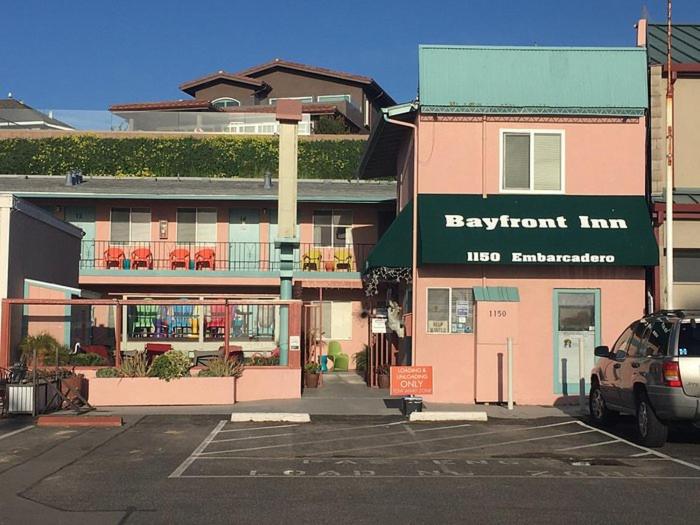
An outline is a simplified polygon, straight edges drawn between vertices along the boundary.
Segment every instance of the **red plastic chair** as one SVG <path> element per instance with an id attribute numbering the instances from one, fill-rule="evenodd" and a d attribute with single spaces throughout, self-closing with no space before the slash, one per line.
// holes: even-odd
<path id="1" fill-rule="evenodd" d="M 178 248 L 170 251 L 170 267 L 172 271 L 179 267 L 185 269 L 189 269 L 190 263 L 190 254 L 189 250 L 182 248 Z"/>
<path id="2" fill-rule="evenodd" d="M 205 330 L 210 332 L 211 337 L 223 334 L 225 326 L 226 305 L 210 305 L 210 314 L 209 318 L 206 322 Z"/>
<path id="3" fill-rule="evenodd" d="M 104 259 L 105 265 L 107 269 L 114 268 L 122 269 L 124 266 L 125 256 L 124 252 L 121 248 L 115 247 L 109 247 L 104 253 Z"/>
<path id="4" fill-rule="evenodd" d="M 151 252 L 149 248 L 138 248 L 133 250 L 131 254 L 131 269 L 145 268 L 149 269 L 153 269 L 153 257 Z"/>
<path id="5" fill-rule="evenodd" d="M 215 256 L 216 258 L 215 250 L 211 248 L 203 248 L 198 251 L 195 255 L 195 269 L 199 270 L 207 266 L 210 270 L 215 270 Z"/>

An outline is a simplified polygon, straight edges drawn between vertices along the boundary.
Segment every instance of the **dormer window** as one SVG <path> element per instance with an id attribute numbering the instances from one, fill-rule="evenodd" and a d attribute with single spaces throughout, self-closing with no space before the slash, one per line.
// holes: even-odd
<path id="1" fill-rule="evenodd" d="M 217 108 L 222 109 L 229 107 L 236 107 L 241 106 L 240 102 L 236 99 L 229 97 L 222 97 L 212 101 L 212 105 Z"/>

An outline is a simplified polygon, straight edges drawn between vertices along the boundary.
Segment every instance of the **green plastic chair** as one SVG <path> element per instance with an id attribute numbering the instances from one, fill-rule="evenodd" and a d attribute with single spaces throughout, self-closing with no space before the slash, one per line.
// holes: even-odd
<path id="1" fill-rule="evenodd" d="M 342 352 L 342 347 L 339 341 L 331 341 L 328 345 L 328 355 L 333 357 L 334 366 L 333 369 L 335 371 L 348 371 L 349 367 L 349 356 Z"/>

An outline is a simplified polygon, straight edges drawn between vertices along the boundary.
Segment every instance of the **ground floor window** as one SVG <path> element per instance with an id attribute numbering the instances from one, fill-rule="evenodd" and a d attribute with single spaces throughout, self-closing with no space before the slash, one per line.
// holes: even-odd
<path id="1" fill-rule="evenodd" d="M 315 309 L 315 315 L 320 316 L 322 319 L 316 319 L 316 326 L 322 325 L 323 338 L 326 340 L 348 340 L 352 339 L 352 302 L 348 301 L 323 301 L 320 308 Z"/>
<path id="2" fill-rule="evenodd" d="M 673 266 L 674 268 L 674 282 L 686 282 L 691 283 L 700 282 L 700 249 L 675 249 L 674 254 Z"/>
<path id="3" fill-rule="evenodd" d="M 428 288 L 427 293 L 427 333 L 473 333 L 473 317 L 474 303 L 473 288 Z"/>

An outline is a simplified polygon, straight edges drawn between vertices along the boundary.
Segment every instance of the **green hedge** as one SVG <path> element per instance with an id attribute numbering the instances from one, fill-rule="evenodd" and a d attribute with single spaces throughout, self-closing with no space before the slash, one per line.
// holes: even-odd
<path id="1" fill-rule="evenodd" d="M 108 138 L 91 135 L 77 135 L 55 138 L 15 138 L 0 140 L 0 174 L 40 174 L 61 175 L 72 169 L 80 169 L 84 175 L 215 177 L 262 177 L 267 169 L 276 175 L 278 159 L 278 141 L 276 137 L 226 137 L 198 138 L 188 137 L 166 138 L 160 137 Z M 362 140 L 321 140 L 317 141 L 299 141 L 299 177 L 309 179 L 349 179 L 355 176 L 365 144 Z"/>

